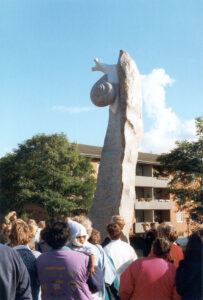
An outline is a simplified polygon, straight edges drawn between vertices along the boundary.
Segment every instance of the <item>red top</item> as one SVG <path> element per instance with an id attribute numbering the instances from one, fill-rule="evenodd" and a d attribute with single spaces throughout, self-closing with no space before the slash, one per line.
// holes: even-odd
<path id="1" fill-rule="evenodd" d="M 169 255 L 170 256 L 170 260 L 172 260 L 174 266 L 176 267 L 180 266 L 179 265 L 180 260 L 183 260 L 184 259 L 184 255 L 181 247 L 173 243 L 170 244 L 171 248 Z"/>
<path id="2" fill-rule="evenodd" d="M 171 242 L 170 245 L 170 252 L 168 256 L 167 260 L 170 262 L 177 268 L 179 265 L 180 260 L 183 260 L 184 259 L 184 255 L 181 247 Z M 153 256 L 154 258 L 155 254 L 154 256 L 153 251 L 151 248 L 151 253 L 150 251 L 149 257 Z"/>
<path id="3" fill-rule="evenodd" d="M 172 264 L 161 258 L 153 257 L 154 256 L 149 256 L 144 258 L 140 258 L 134 261 L 124 272 L 121 276 L 120 281 L 119 295 L 122 300 L 180 300 L 180 296 L 178 295 L 175 287 L 175 283 L 176 267 Z"/>

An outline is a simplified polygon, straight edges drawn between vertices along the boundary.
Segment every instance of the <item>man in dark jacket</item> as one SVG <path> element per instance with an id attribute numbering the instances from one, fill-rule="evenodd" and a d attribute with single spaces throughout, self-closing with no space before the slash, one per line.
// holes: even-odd
<path id="1" fill-rule="evenodd" d="M 17 252 L 11 248 L 0 244 L 0 299 L 5 300 L 32 300 L 29 275 L 25 266 L 22 260 Z"/>

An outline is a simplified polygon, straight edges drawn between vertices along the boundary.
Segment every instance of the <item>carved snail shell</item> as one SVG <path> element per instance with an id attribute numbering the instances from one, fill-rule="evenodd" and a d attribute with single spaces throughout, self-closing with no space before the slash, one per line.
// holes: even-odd
<path id="1" fill-rule="evenodd" d="M 116 93 L 114 85 L 109 82 L 107 78 L 107 75 L 104 75 L 102 78 L 95 83 L 91 91 L 90 96 L 93 103 L 97 106 L 102 107 L 113 104 L 115 100 L 116 94 Z"/>

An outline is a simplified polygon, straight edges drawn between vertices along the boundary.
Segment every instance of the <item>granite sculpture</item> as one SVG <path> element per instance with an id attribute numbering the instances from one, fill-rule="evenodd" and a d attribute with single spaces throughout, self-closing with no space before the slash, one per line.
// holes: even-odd
<path id="1" fill-rule="evenodd" d="M 130 228 L 131 228 L 135 201 L 135 175 L 138 153 L 138 149 L 141 141 L 142 133 L 142 110 L 141 79 L 137 67 L 134 61 L 127 52 L 121 50 L 117 65 L 107 65 L 102 63 L 95 59 L 95 67 L 91 70 L 103 72 L 105 75 L 95 83 L 91 91 L 91 100 L 97 106 L 101 107 L 109 105 L 109 121 L 101 157 L 96 190 L 92 206 L 88 214 L 93 223 L 93 227 L 97 229 L 101 232 L 102 237 L 106 237 L 106 224 L 109 222 L 112 215 L 120 215 L 124 218 L 126 223 L 123 232 L 128 240 Z"/>

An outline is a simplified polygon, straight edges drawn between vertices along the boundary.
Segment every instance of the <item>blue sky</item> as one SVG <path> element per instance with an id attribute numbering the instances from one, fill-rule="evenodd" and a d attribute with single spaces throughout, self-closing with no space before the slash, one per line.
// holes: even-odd
<path id="1" fill-rule="evenodd" d="M 97 108 L 91 103 L 89 94 L 92 86 L 103 74 L 90 71 L 95 57 L 106 63 L 112 64 L 117 63 L 120 48 L 127 51 L 135 61 L 142 76 L 143 84 L 143 111 L 144 133 L 141 151 L 156 153 L 170 150 L 173 146 L 175 140 L 187 139 L 191 140 L 195 137 L 194 119 L 202 114 L 203 76 L 203 20 L 202 16 L 203 4 L 201 0 L 61 0 L 0 0 L 0 124 L 1 128 L 0 135 L 0 157 L 11 151 L 19 144 L 36 134 L 43 133 L 49 134 L 59 132 L 66 133 L 70 141 L 87 144 L 102 146 L 108 122 L 108 108 Z"/>

